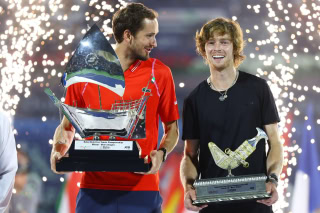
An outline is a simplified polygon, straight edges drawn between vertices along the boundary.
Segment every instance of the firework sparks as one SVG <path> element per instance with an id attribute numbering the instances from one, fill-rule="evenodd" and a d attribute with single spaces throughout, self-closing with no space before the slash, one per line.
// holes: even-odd
<path id="1" fill-rule="evenodd" d="M 282 181 L 278 189 L 281 192 L 279 201 L 275 207 L 276 212 L 284 212 L 281 210 L 289 205 L 285 198 L 292 196 L 289 192 L 283 193 L 288 186 L 290 177 L 292 173 L 292 167 L 296 166 L 297 162 L 296 155 L 302 152 L 301 148 L 297 145 L 295 140 L 291 141 L 291 145 L 286 144 L 284 136 L 288 139 L 292 138 L 292 134 L 297 131 L 295 127 L 288 128 L 291 124 L 291 119 L 288 113 L 292 111 L 294 116 L 300 116 L 301 111 L 298 103 L 306 101 L 308 96 L 302 93 L 307 92 L 311 87 L 313 92 L 319 93 L 319 88 L 315 85 L 300 85 L 294 82 L 294 78 L 299 70 L 299 62 L 301 65 L 301 58 L 306 58 L 309 53 L 315 54 L 314 63 L 318 63 L 319 57 L 317 54 L 320 47 L 313 44 L 319 44 L 320 32 L 320 3 L 313 1 L 307 4 L 306 1 L 302 1 L 300 5 L 296 3 L 294 5 L 288 1 L 278 1 L 268 0 L 267 4 L 247 5 L 247 9 L 258 15 L 263 11 L 267 13 L 267 17 L 263 21 L 261 25 L 254 25 L 252 30 L 246 30 L 248 37 L 248 42 L 255 47 L 255 51 L 249 54 L 250 59 L 256 58 L 260 61 L 257 70 L 257 75 L 266 79 L 276 99 L 276 103 L 278 107 L 281 120 L 280 126 L 280 130 L 283 134 L 282 141 L 284 145 L 284 163 L 285 169 L 281 176 Z M 267 34 L 266 38 L 258 40 L 253 40 L 258 37 L 253 35 L 258 32 L 260 37 Z M 310 128 L 302 131 L 309 131 L 312 127 L 310 125 Z M 309 42 L 315 40 L 319 42 Z M 310 143 L 315 143 L 314 139 Z M 272 50 L 270 55 L 270 48 Z"/>
<path id="2" fill-rule="evenodd" d="M 5 0 L 0 3 L 0 67 L 1 71 L 0 78 L 0 108 L 14 116 L 20 98 L 27 98 L 31 95 L 30 88 L 33 84 L 38 84 L 42 87 L 49 87 L 51 80 L 61 77 L 64 67 L 72 54 L 74 48 L 73 44 L 75 40 L 80 40 L 87 29 L 86 25 L 103 20 L 102 26 L 105 35 L 109 35 L 113 32 L 110 27 L 111 21 L 108 17 L 118 9 L 126 5 L 125 1 L 119 0 L 114 4 L 110 4 L 106 1 L 90 0 L 72 1 L 52 0 Z M 248 60 L 258 63 L 257 75 L 266 79 L 275 97 L 281 119 L 280 130 L 289 140 L 296 131 L 295 127 L 291 126 L 293 118 L 289 117 L 289 112 L 293 112 L 291 116 L 300 116 L 304 113 L 299 107 L 299 103 L 308 100 L 307 92 L 320 93 L 320 87 L 316 85 L 301 85 L 295 82 L 295 76 L 301 68 L 302 61 L 307 55 L 314 54 L 311 63 L 319 64 L 320 36 L 320 2 L 303 0 L 299 3 L 292 3 L 288 0 L 277 1 L 269 0 L 265 4 L 247 5 L 247 9 L 254 15 L 267 14 L 262 23 L 254 23 L 250 29 L 245 29 L 247 40 L 250 46 L 254 46 L 254 50 L 248 54 Z M 286 169 L 281 176 L 282 181 L 279 186 L 279 190 L 284 192 L 289 183 L 289 178 L 292 174 L 293 167 L 297 165 L 297 155 L 303 151 L 293 139 L 289 145 L 284 144 L 284 162 Z M 284 197 L 290 197 L 291 193 L 280 193 L 280 201 L 277 205 L 277 212 L 281 212 L 283 208 L 289 206 Z M 46 117 L 42 117 L 43 122 L 47 121 Z M 317 143 L 314 138 L 310 143 Z M 312 129 L 310 125 L 305 131 Z M 184 87 L 183 81 L 179 86 Z M 320 118 L 316 123 L 320 125 Z M 281 142 L 285 143 L 284 137 Z M 260 37 L 266 35 L 265 39 Z"/>
<path id="3" fill-rule="evenodd" d="M 1 71 L 0 80 L 0 108 L 14 115 L 21 96 L 27 98 L 31 95 L 30 88 L 32 84 L 40 84 L 40 87 L 48 87 L 50 83 L 49 79 L 56 77 L 61 77 L 65 65 L 68 61 L 73 47 L 71 45 L 75 39 L 80 39 L 86 31 L 87 27 L 86 24 L 91 24 L 103 20 L 102 27 L 105 35 L 113 34 L 110 25 L 110 14 L 114 13 L 120 7 L 126 6 L 126 2 L 121 0 L 112 5 L 104 1 L 91 0 L 73 1 L 64 2 L 60 0 L 31 0 L 27 1 L 17 0 L 5 0 L 0 7 L 0 28 L 6 29 L 1 31 L 0 38 L 1 49 L 0 54 L 0 67 Z"/>
<path id="4" fill-rule="evenodd" d="M 120 0 L 114 0 L 115 4 L 110 4 L 105 1 L 87 0 L 78 1 L 46 0 L 32 0 L 26 1 L 20 0 L 6 0 L 0 3 L 0 29 L 5 29 L 0 31 L 0 68 L 1 72 L 0 77 L 0 109 L 14 117 L 17 107 L 21 98 L 28 98 L 31 94 L 31 86 L 36 84 L 40 87 L 49 87 L 51 82 L 57 85 L 64 70 L 65 66 L 71 56 L 77 42 L 81 39 L 86 32 L 89 26 L 99 21 L 104 34 L 109 38 L 112 33 L 111 22 L 111 15 L 118 9 L 127 5 L 126 1 Z M 47 122 L 47 116 L 39 116 L 42 122 Z M 48 181 L 48 176 L 43 176 L 42 181 L 44 182 Z M 22 148 L 21 144 L 17 144 L 18 149 Z M 53 141 L 50 138 L 49 145 L 51 146 Z M 64 181 L 63 177 L 60 177 L 60 182 Z M 17 130 L 14 130 L 14 134 L 18 134 Z"/>

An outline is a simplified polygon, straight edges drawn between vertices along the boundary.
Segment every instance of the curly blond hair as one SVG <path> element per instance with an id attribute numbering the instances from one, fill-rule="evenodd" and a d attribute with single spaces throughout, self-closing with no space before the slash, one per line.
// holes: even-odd
<path id="1" fill-rule="evenodd" d="M 243 54 L 243 49 L 245 45 L 245 43 L 243 39 L 243 35 L 242 30 L 238 22 L 234 21 L 230 19 L 219 17 L 221 18 L 216 18 L 209 21 L 201 28 L 200 32 L 198 31 L 197 30 L 195 38 L 196 44 L 196 49 L 199 55 L 201 55 L 206 61 L 205 45 L 208 40 L 212 38 L 215 33 L 217 33 L 220 35 L 229 34 L 233 43 L 234 64 L 236 68 L 242 63 L 245 58 Z"/>

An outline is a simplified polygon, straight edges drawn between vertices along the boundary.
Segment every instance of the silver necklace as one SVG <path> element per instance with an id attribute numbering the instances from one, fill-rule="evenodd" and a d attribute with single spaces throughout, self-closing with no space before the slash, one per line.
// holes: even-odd
<path id="1" fill-rule="evenodd" d="M 228 96 L 227 97 L 227 92 L 236 82 L 238 78 L 239 74 L 239 73 L 237 70 L 236 76 L 233 82 L 229 88 L 224 91 L 219 90 L 215 87 L 211 81 L 210 75 L 209 78 L 208 76 L 207 82 L 211 89 L 218 92 L 221 96 L 219 98 L 220 101 L 224 101 Z"/>

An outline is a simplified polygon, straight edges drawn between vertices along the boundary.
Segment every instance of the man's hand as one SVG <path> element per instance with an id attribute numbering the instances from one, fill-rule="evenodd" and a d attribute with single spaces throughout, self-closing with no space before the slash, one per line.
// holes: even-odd
<path id="1" fill-rule="evenodd" d="M 60 174 L 64 174 L 64 172 L 57 172 L 56 169 L 56 164 L 57 160 L 59 160 L 64 156 L 65 156 L 71 144 L 70 144 L 66 142 L 62 142 L 60 141 L 53 144 L 51 155 L 50 157 L 51 169 L 54 173 Z"/>
<path id="2" fill-rule="evenodd" d="M 257 200 L 258 203 L 261 203 L 266 205 L 269 206 L 273 205 L 278 199 L 278 193 L 276 187 L 276 185 L 275 184 L 271 182 L 267 182 L 266 185 L 266 189 L 267 193 L 270 193 L 271 195 L 271 197 L 270 198 L 261 200 Z"/>
<path id="3" fill-rule="evenodd" d="M 162 147 L 166 148 L 167 155 L 171 152 L 177 143 L 178 141 L 179 133 L 178 124 L 177 120 L 169 122 L 163 123 L 164 134 L 161 140 L 160 147 Z M 163 158 L 164 152 L 160 150 L 153 150 L 150 152 L 150 156 L 152 165 L 151 169 L 147 172 L 135 172 L 138 174 L 156 174 L 159 170 L 163 161 Z M 147 163 L 149 162 L 144 162 Z"/>
<path id="4" fill-rule="evenodd" d="M 64 156 L 65 156 L 70 147 L 75 134 L 75 130 L 72 125 L 64 115 L 62 122 L 56 129 L 53 139 L 53 143 L 51 155 L 50 157 L 51 169 L 54 173 L 61 174 L 65 174 L 62 172 L 57 172 L 56 169 L 56 162 Z"/>
<path id="5" fill-rule="evenodd" d="M 163 161 L 163 153 L 164 155 L 163 151 L 156 150 L 152 150 L 150 153 L 150 155 L 152 166 L 148 172 L 135 172 L 138 174 L 156 174 L 159 170 Z M 145 163 L 147 163 L 146 161 Z"/>
<path id="6" fill-rule="evenodd" d="M 199 211 L 204 208 L 208 206 L 209 205 L 206 205 L 196 206 L 191 203 L 195 200 L 196 200 L 196 193 L 194 189 L 192 188 L 188 190 L 187 190 L 185 194 L 184 201 L 185 208 L 192 211 Z"/>

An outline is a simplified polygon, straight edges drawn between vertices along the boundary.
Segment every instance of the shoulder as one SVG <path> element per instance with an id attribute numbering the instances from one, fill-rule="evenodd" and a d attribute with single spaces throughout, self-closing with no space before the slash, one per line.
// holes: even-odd
<path id="1" fill-rule="evenodd" d="M 259 81 L 257 82 L 262 81 L 266 81 L 260 77 L 257 76 L 247 72 L 239 70 L 239 73 L 242 78 L 247 79 L 254 81 Z"/>
<path id="2" fill-rule="evenodd" d="M 206 90 L 206 84 L 207 86 L 206 80 L 204 80 L 195 87 L 186 98 L 185 100 L 187 101 L 191 101 L 196 99 L 197 97 L 201 97 L 202 93 L 203 95 L 204 90 Z"/>
<path id="3" fill-rule="evenodd" d="M 160 82 L 164 83 L 165 86 L 166 84 L 165 82 L 170 82 L 174 81 L 173 80 L 171 69 L 169 67 L 159 60 L 154 58 L 150 58 L 147 60 L 142 62 L 142 69 L 146 69 L 149 71 L 144 73 L 150 73 L 150 71 L 155 78 L 155 79 L 158 83 Z"/>
<path id="4" fill-rule="evenodd" d="M 11 125 L 10 124 L 9 118 L 4 114 L 5 113 L 0 111 L 0 128 L 3 129 L 7 126 Z"/>
<path id="5" fill-rule="evenodd" d="M 146 61 L 145 62 L 150 64 L 152 69 L 157 72 L 165 73 L 170 72 L 171 72 L 171 70 L 168 66 L 158 59 L 152 58 L 150 58 Z"/>
<path id="6" fill-rule="evenodd" d="M 267 84 L 266 80 L 262 78 L 252 74 L 239 70 L 239 81 L 255 86 L 262 86 Z"/>

